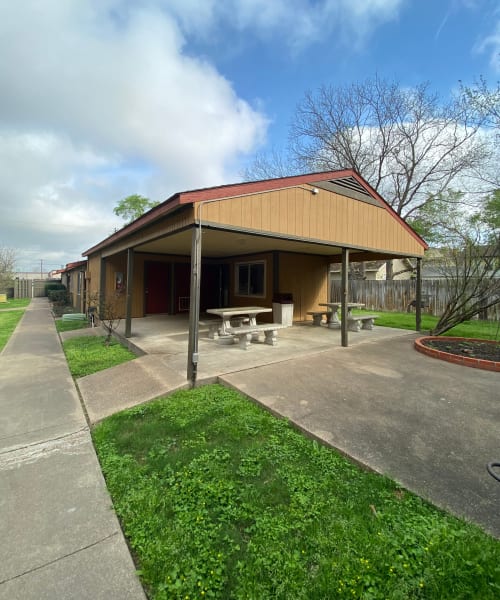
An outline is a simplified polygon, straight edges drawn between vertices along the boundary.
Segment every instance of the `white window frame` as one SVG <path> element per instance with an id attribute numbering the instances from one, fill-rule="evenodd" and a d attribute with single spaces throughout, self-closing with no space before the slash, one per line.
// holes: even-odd
<path id="1" fill-rule="evenodd" d="M 267 260 L 254 260 L 252 261 L 243 261 L 235 263 L 235 295 L 239 297 L 266 298 Z M 261 294 L 252 294 L 247 288 L 247 293 L 241 293 L 240 288 L 239 281 L 240 267 L 245 266 L 251 268 L 252 265 L 263 265 L 263 284 L 262 288 L 263 290 Z M 251 282 L 249 277 L 248 284 Z"/>

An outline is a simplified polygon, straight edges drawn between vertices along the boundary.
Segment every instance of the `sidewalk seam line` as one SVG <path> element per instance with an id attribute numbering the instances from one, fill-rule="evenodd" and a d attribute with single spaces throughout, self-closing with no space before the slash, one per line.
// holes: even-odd
<path id="1" fill-rule="evenodd" d="M 101 543 L 110 539 L 115 536 L 119 535 L 121 531 L 116 531 L 103 538 L 67 554 L 56 558 L 53 560 L 23 572 L 7 579 L 0 581 L 0 585 L 4 584 L 40 570 L 43 569 L 60 561 L 96 546 Z"/>
<path id="2" fill-rule="evenodd" d="M 0 451 L 0 455 L 4 455 L 21 450 L 37 446 L 48 442 L 53 441 L 61 440 L 74 435 L 80 433 L 84 431 L 90 431 L 88 425 L 71 432 L 58 436 L 51 438 L 45 439 L 35 442 L 21 446 L 17 446 L 12 448 Z M 44 431 L 42 430 L 36 430 L 27 433 L 32 433 L 36 431 Z M 0 438 L 1 439 L 9 439 L 8 437 L 6 438 Z"/>

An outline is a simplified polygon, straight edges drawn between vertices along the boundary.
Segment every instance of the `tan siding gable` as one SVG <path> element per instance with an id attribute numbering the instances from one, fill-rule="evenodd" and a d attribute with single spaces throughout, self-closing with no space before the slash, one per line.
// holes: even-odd
<path id="1" fill-rule="evenodd" d="M 422 245 L 388 209 L 346 197 L 336 193 L 322 190 L 316 195 L 303 188 L 292 188 L 238 198 L 208 202 L 202 208 L 202 221 L 259 232 L 272 233 L 284 236 L 328 242 L 337 245 L 344 245 L 377 251 L 398 252 L 419 255 L 423 254 Z"/>

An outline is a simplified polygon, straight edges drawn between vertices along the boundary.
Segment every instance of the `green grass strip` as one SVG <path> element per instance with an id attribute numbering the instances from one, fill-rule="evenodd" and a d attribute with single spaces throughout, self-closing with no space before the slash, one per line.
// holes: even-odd
<path id="1" fill-rule="evenodd" d="M 500 543 L 478 529 L 430 505 L 386 478 L 360 469 L 334 451 L 310 439 L 231 390 L 215 385 L 182 392 L 112 416 L 94 428 L 93 437 L 113 502 L 139 566 L 139 573 L 151 599 L 200 598 L 298 600 L 341 598 L 388 599 L 428 598 L 442 599 L 472 598 L 491 599 L 500 597 Z"/>
<path id="2" fill-rule="evenodd" d="M 0 311 L 5 310 L 21 308 L 26 308 L 31 302 L 31 298 L 26 298 L 22 299 L 8 299 L 6 303 L 0 303 Z"/>
<path id="3" fill-rule="evenodd" d="M 498 321 L 489 321 L 471 320 L 463 323 L 451 329 L 443 335 L 458 337 L 467 337 L 491 340 L 499 339 L 500 329 Z M 386 312 L 375 310 L 368 310 L 369 314 L 377 314 L 378 318 L 374 321 L 376 326 L 380 326 L 412 330 L 415 331 L 415 313 Z M 427 334 L 437 323 L 439 319 L 438 317 L 424 313 L 422 313 L 422 318 L 421 327 L 423 335 Z M 362 314 L 368 311 L 354 310 L 352 314 Z"/>
<path id="4" fill-rule="evenodd" d="M 17 325 L 21 319 L 25 311 L 23 310 L 17 310 L 13 311 L 0 312 L 0 351 L 4 348 L 7 342 L 14 331 Z"/>
<path id="5" fill-rule="evenodd" d="M 71 374 L 76 378 L 92 374 L 97 372 L 123 363 L 136 358 L 135 354 L 113 339 L 107 347 L 105 344 L 105 336 L 85 336 L 87 335 L 70 339 L 63 342 L 63 346 Z"/>
<path id="6" fill-rule="evenodd" d="M 56 328 L 58 332 L 63 332 L 81 329 L 88 328 L 90 323 L 86 320 L 84 321 L 74 321 L 70 320 L 64 321 L 60 319 L 55 320 Z"/>

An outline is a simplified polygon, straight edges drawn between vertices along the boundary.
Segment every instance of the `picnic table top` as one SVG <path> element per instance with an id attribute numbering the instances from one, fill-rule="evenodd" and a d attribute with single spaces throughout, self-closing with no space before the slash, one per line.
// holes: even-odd
<path id="1" fill-rule="evenodd" d="M 319 306 L 327 306 L 332 308 L 336 310 L 343 304 L 339 301 L 340 302 L 333 302 L 319 303 Z M 347 302 L 346 305 L 349 308 L 361 308 L 365 306 L 365 304 L 363 303 L 351 302 Z"/>
<path id="2" fill-rule="evenodd" d="M 241 306 L 239 307 L 233 307 L 219 308 L 207 309 L 206 312 L 212 314 L 218 315 L 224 318 L 233 316 L 246 315 L 255 315 L 261 313 L 268 312 L 272 312 L 272 308 L 267 307 L 251 306 Z"/>

